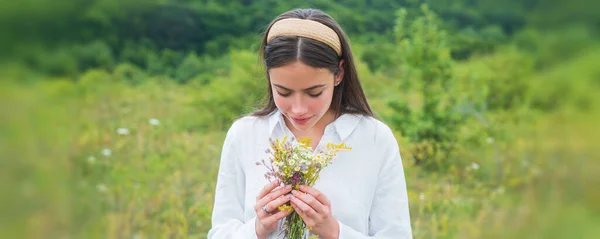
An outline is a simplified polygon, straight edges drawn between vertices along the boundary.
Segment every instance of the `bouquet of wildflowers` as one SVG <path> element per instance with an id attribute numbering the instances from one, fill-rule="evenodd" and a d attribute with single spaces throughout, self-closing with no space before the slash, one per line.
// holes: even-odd
<path id="1" fill-rule="evenodd" d="M 290 185 L 297 190 L 299 185 L 306 185 L 312 187 L 319 178 L 319 174 L 322 169 L 329 165 L 338 152 L 342 150 L 351 150 L 351 147 L 347 146 L 343 143 L 338 144 L 328 143 L 324 150 L 320 149 L 313 151 L 310 146 L 312 141 L 308 138 L 304 138 L 294 143 L 287 141 L 287 136 L 280 141 L 279 139 L 270 139 L 270 149 L 265 150 L 269 157 L 268 161 L 262 160 L 262 163 L 256 163 L 267 167 L 268 171 L 264 176 L 270 181 L 275 181 Z M 296 212 L 292 212 L 286 218 L 283 228 L 283 232 L 286 238 L 304 238 L 304 229 L 307 229 L 305 224 Z M 293 210 L 292 206 L 288 203 L 279 207 L 279 210 Z"/>

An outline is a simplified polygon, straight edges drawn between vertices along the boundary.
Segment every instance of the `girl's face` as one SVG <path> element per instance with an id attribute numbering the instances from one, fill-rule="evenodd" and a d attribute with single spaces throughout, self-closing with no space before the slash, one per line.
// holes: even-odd
<path id="1" fill-rule="evenodd" d="M 269 69 L 270 82 L 275 104 L 290 124 L 296 129 L 300 131 L 305 131 L 313 128 L 326 114 L 329 111 L 332 100 L 335 85 L 343 79 L 343 73 L 342 62 L 340 62 L 340 72 L 336 77 L 330 70 L 323 68 L 314 68 L 299 61 L 280 67 Z M 318 124 L 323 127 L 326 125 Z"/>

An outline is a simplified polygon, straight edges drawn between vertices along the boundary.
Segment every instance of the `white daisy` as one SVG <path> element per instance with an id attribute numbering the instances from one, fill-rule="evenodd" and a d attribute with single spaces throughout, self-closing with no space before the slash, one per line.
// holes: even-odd
<path id="1" fill-rule="evenodd" d="M 111 155 L 112 153 L 113 152 L 109 149 L 107 148 L 103 150 L 102 149 L 102 154 L 107 157 Z"/>
<path id="2" fill-rule="evenodd" d="M 118 134 L 121 135 L 127 135 L 129 134 L 129 130 L 126 128 L 118 128 L 117 131 Z"/>
<path id="3" fill-rule="evenodd" d="M 158 119 L 154 118 L 152 118 L 149 120 L 149 124 L 154 125 L 159 125 L 159 123 L 160 123 Z"/>
<path id="4" fill-rule="evenodd" d="M 97 187 L 98 191 L 103 192 L 107 191 L 107 186 L 104 184 L 101 184 L 97 185 Z"/>

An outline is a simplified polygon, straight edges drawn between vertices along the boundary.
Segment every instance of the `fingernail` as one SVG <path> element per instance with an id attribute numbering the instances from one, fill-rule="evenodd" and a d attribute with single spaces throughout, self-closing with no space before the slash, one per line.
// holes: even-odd
<path id="1" fill-rule="evenodd" d="M 300 189 L 304 189 L 304 186 L 302 185 L 299 186 Z"/>
<path id="2" fill-rule="evenodd" d="M 291 185 L 288 185 L 284 188 L 287 190 L 291 189 Z"/>

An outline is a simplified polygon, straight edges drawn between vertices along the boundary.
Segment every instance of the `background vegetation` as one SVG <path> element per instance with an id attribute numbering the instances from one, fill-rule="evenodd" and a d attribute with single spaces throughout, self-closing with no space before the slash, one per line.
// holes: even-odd
<path id="1" fill-rule="evenodd" d="M 210 225 L 216 175 L 225 132 L 235 118 L 256 108 L 265 90 L 264 74 L 256 51 L 262 31 L 277 14 L 298 7 L 320 8 L 334 17 L 346 30 L 356 55 L 361 81 L 378 118 L 393 128 L 401 148 L 409 192 L 411 219 L 415 238 L 597 238 L 600 233 L 599 150 L 600 120 L 600 53 L 598 5 L 591 1 L 525 0 L 429 0 L 332 1 L 212 0 L 25 0 L 0 3 L 0 44 L 6 47 L 0 57 L 0 193 L 0 234 L 12 238 L 205 238 Z"/>

